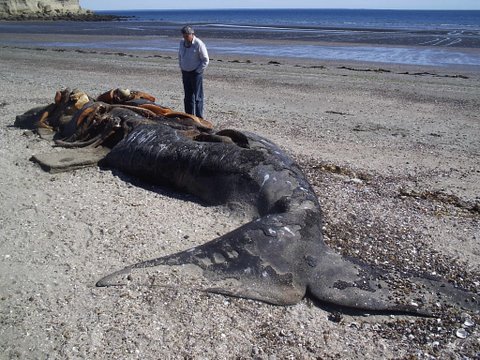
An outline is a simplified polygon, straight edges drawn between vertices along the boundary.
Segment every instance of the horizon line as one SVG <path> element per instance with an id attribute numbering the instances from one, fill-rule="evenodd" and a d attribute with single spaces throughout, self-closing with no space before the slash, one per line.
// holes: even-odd
<path id="1" fill-rule="evenodd" d="M 188 11 L 197 11 L 220 10 L 380 10 L 403 11 L 480 11 L 480 9 L 462 9 L 444 8 L 440 9 L 424 8 L 352 8 L 321 7 L 275 7 L 243 7 L 221 8 L 169 8 L 128 8 L 114 9 L 110 8 L 106 9 L 93 9 L 85 7 L 81 7 L 88 10 L 89 9 L 95 11 L 144 11 L 154 10 L 179 11 L 183 10 Z"/>

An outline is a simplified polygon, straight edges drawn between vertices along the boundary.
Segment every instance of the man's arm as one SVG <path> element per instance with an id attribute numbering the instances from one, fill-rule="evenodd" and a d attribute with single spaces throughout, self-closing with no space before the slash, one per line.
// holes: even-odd
<path id="1" fill-rule="evenodd" d="M 198 72 L 203 72 L 207 67 L 209 63 L 209 57 L 207 49 L 204 43 L 203 42 L 199 44 L 199 54 L 201 62 L 200 66 L 195 70 Z"/>
<path id="2" fill-rule="evenodd" d="M 183 44 L 183 43 L 181 40 L 180 43 L 178 53 L 178 60 L 179 66 L 181 69 L 182 54 L 182 50 L 181 52 Z"/>

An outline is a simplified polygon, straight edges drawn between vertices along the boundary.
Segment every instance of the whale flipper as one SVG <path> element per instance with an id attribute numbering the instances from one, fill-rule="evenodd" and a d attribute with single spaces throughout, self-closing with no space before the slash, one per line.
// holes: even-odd
<path id="1" fill-rule="evenodd" d="M 288 305 L 297 303 L 304 297 L 306 290 L 306 284 L 295 268 L 296 264 L 291 262 L 292 256 L 288 256 L 290 248 L 284 237 L 293 235 L 273 224 L 279 221 L 279 217 L 269 217 L 257 221 L 253 221 L 203 245 L 170 255 L 138 263 L 106 276 L 98 281 L 96 285 L 100 287 L 123 285 L 135 280 L 133 273 L 138 270 L 164 265 L 194 265 L 200 268 L 204 277 L 209 281 L 202 290 L 215 293 L 258 300 L 277 305 Z M 273 247 L 277 249 L 272 252 Z"/>

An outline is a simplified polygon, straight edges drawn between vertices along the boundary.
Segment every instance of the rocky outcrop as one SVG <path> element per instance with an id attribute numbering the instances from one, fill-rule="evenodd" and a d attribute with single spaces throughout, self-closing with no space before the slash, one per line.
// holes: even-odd
<path id="1" fill-rule="evenodd" d="M 40 1 L 34 0 L 0 0 L 0 11 L 12 14 L 19 13 L 38 13 L 67 12 L 80 12 L 81 10 L 78 0 L 44 0 Z"/>
<path id="2" fill-rule="evenodd" d="M 0 0 L 0 20 L 54 20 L 58 19 L 67 20 L 102 20 L 103 16 L 96 16 L 92 11 L 82 9 L 79 4 L 79 0 Z"/>

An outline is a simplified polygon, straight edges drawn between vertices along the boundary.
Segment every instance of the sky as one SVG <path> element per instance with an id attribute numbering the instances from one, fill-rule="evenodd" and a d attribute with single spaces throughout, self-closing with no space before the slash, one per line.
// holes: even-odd
<path id="1" fill-rule="evenodd" d="M 339 8 L 362 9 L 425 9 L 440 10 L 444 9 L 449 10 L 480 10 L 480 0 L 294 0 L 230 0 L 225 2 L 221 2 L 212 0 L 184 0 L 180 1 L 176 0 L 143 0 L 139 1 L 123 0 L 80 0 L 80 6 L 86 9 L 95 10 L 117 10 L 140 9 L 207 9 L 230 8 Z"/>

